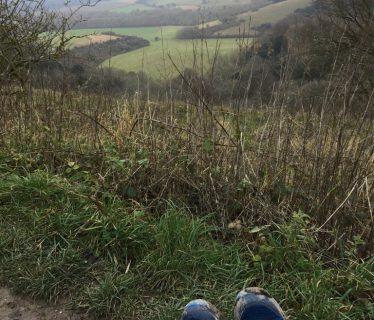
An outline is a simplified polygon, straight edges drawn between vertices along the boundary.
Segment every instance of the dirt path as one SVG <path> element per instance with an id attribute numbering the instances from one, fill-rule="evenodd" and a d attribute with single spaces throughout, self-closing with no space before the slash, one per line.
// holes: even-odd
<path id="1" fill-rule="evenodd" d="M 26 298 L 12 295 L 9 290 L 0 287 L 0 319 L 3 320 L 87 320 L 88 318 L 82 315 L 75 314 L 65 307 L 61 306 L 55 306 L 40 302 L 34 302 L 33 300 Z"/>

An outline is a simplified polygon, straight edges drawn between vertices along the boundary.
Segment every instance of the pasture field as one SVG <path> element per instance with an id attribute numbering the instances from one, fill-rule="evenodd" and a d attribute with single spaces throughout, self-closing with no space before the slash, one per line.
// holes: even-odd
<path id="1" fill-rule="evenodd" d="M 224 55 L 233 52 L 237 47 L 235 39 L 224 39 L 220 40 L 210 39 L 204 41 L 202 49 L 200 40 L 182 40 L 176 39 L 176 33 L 182 27 L 168 26 L 163 28 L 157 27 L 129 28 L 97 29 L 84 29 L 71 31 L 71 34 L 82 36 L 86 34 L 99 33 L 107 31 L 112 31 L 118 34 L 141 37 L 150 41 L 150 46 L 132 51 L 127 53 L 115 56 L 103 63 L 103 66 L 109 66 L 120 70 L 138 72 L 143 71 L 150 74 L 153 78 L 167 78 L 174 76 L 178 73 L 173 64 L 174 62 L 178 67 L 178 69 L 182 70 L 187 67 L 191 67 L 196 63 L 200 66 L 200 59 L 194 58 L 194 56 L 200 56 L 202 50 L 204 55 L 204 63 L 207 67 L 212 60 L 217 47 L 219 47 L 219 53 Z"/>
<path id="2" fill-rule="evenodd" d="M 201 29 L 215 26 L 220 25 L 223 23 L 218 19 L 216 20 L 208 21 L 200 24 L 196 26 L 199 28 L 197 29 Z"/>
<path id="3" fill-rule="evenodd" d="M 204 40 L 203 47 L 200 40 L 180 40 L 173 38 L 169 38 L 162 41 L 151 41 L 151 46 L 132 51 L 124 54 L 118 55 L 103 63 L 104 66 L 109 66 L 126 71 L 132 71 L 136 72 L 143 71 L 155 78 L 163 78 L 167 79 L 178 74 L 174 64 L 181 70 L 195 66 L 200 67 L 201 63 L 200 56 L 202 52 L 204 56 L 204 63 L 208 69 L 211 64 L 218 46 L 219 48 L 219 54 L 223 55 L 231 53 L 235 50 L 236 46 L 235 39 L 226 39 L 220 40 L 212 39 Z"/>
<path id="4" fill-rule="evenodd" d="M 204 42 L 202 48 L 201 41 L 191 40 L 182 40 L 176 39 L 176 33 L 183 27 L 177 26 L 166 26 L 163 27 L 112 28 L 114 29 L 103 28 L 74 30 L 72 34 L 81 36 L 94 33 L 99 34 L 105 31 L 112 31 L 118 34 L 141 37 L 150 41 L 150 46 L 115 56 L 108 60 L 104 61 L 102 65 L 130 72 L 131 71 L 136 72 L 143 71 L 155 78 L 168 78 L 176 75 L 177 71 L 175 65 L 181 70 L 201 63 L 197 57 L 204 53 L 204 65 L 209 66 L 215 51 L 219 46 L 219 53 L 224 55 L 232 53 L 237 48 L 235 39 L 223 39 L 218 41 L 214 39 L 209 39 Z M 237 17 L 246 21 L 242 25 L 229 28 L 220 32 L 221 35 L 227 35 L 238 36 L 239 28 L 242 30 L 248 29 L 249 20 L 251 19 L 251 26 L 257 26 L 266 23 L 274 23 L 293 13 L 297 9 L 307 6 L 312 0 L 287 0 L 279 3 L 272 4 L 258 10 L 241 14 Z M 151 9 L 147 5 L 125 1 L 123 7 L 114 9 L 118 12 L 127 13 L 137 9 L 144 7 Z M 172 2 L 174 6 L 189 5 L 202 5 L 202 0 L 177 0 Z M 170 0 L 156 0 L 151 4 L 162 5 L 171 4 Z M 209 6 L 221 4 L 221 0 L 216 1 L 218 2 L 209 1 L 203 5 Z M 204 24 L 212 26 L 220 24 L 220 20 L 215 20 Z M 82 41 L 89 41 L 91 40 L 77 39 L 73 41 L 73 45 L 81 45 Z M 238 3 L 245 3 L 249 0 L 243 0 Z M 201 28 L 200 24 L 197 28 Z"/>
<path id="5" fill-rule="evenodd" d="M 100 33 L 111 31 L 117 34 L 131 36 L 137 36 L 145 39 L 150 41 L 155 40 L 155 36 L 161 37 L 161 35 L 166 39 L 170 38 L 175 37 L 176 33 L 181 27 L 175 26 L 168 26 L 163 28 L 157 27 L 140 27 L 130 28 L 132 27 L 126 28 L 105 28 L 85 29 L 81 29 L 73 30 L 69 31 L 69 35 L 80 36 L 90 35 L 95 34 L 102 34 Z M 73 44 L 77 40 L 73 39 Z"/>
<path id="6" fill-rule="evenodd" d="M 92 34 L 94 35 L 89 35 L 85 37 L 79 38 L 74 39 L 73 44 L 74 47 L 84 46 L 97 43 L 103 43 L 109 41 L 118 39 L 119 37 L 111 35 L 97 34 Z"/>
<path id="7" fill-rule="evenodd" d="M 281 20 L 291 14 L 296 10 L 300 8 L 304 8 L 312 2 L 311 0 L 288 0 L 281 2 L 272 4 L 262 8 L 256 11 L 252 11 L 238 15 L 238 18 L 247 20 L 239 26 L 232 27 L 220 32 L 221 34 L 226 35 L 237 35 L 239 30 L 247 30 L 249 25 L 249 21 L 251 21 L 251 27 L 260 25 L 266 23 L 275 23 Z"/>

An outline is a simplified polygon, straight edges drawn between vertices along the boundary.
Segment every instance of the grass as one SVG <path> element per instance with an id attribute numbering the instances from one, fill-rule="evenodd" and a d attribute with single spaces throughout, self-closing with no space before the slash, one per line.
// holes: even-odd
<path id="1" fill-rule="evenodd" d="M 129 202 L 122 200 L 108 188 L 100 198 L 94 199 L 92 193 L 99 182 L 93 174 L 88 176 L 77 169 L 74 174 L 53 174 L 42 168 L 29 171 L 21 167 L 13 167 L 14 158 L 3 154 L 0 174 L 0 281 L 18 292 L 52 300 L 63 297 L 97 317 L 148 319 L 174 319 L 180 316 L 181 308 L 192 298 L 207 298 L 222 309 L 226 314 L 231 314 L 235 293 L 244 287 L 256 285 L 266 287 L 280 302 L 290 319 L 369 319 L 374 315 L 372 286 L 374 267 L 372 259 L 362 261 L 355 258 L 357 247 L 354 243 L 344 254 L 341 259 L 327 264 L 315 240 L 312 224 L 307 216 L 296 212 L 288 223 L 268 228 L 243 227 L 239 230 L 220 228 L 213 223 L 213 216 L 194 217 L 170 203 L 162 215 L 158 216 L 141 207 L 136 208 Z"/>
<path id="2" fill-rule="evenodd" d="M 108 35 L 103 35 L 97 34 L 99 35 L 90 35 L 86 37 L 80 38 L 75 38 L 72 44 L 74 47 L 85 46 L 97 43 L 101 43 L 109 41 L 118 39 L 119 37 Z"/>
<path id="3" fill-rule="evenodd" d="M 311 0 L 286 0 L 281 2 L 280 2 L 269 5 L 258 10 L 253 12 L 252 11 L 238 15 L 238 19 L 243 19 L 247 20 L 239 26 L 229 28 L 220 32 L 221 34 L 226 35 L 237 35 L 240 30 L 248 30 L 249 21 L 251 21 L 251 27 L 258 26 L 267 23 L 273 24 L 281 20 L 291 14 L 297 9 L 305 7 L 311 3 Z"/>
<path id="4" fill-rule="evenodd" d="M 70 34 L 79 36 L 94 33 L 98 33 L 106 31 L 112 31 L 118 34 L 137 36 L 149 40 L 151 44 L 150 46 L 113 57 L 103 63 L 103 66 L 110 66 L 119 70 L 138 72 L 142 71 L 146 72 L 155 78 L 168 78 L 172 76 L 176 76 L 178 73 L 174 67 L 172 61 L 181 69 L 193 66 L 195 56 L 199 57 L 201 50 L 201 41 L 185 40 L 179 40 L 175 38 L 176 34 L 180 27 L 168 26 L 163 28 L 155 27 L 127 28 L 99 29 L 89 29 L 73 30 Z M 235 39 L 224 39 L 220 40 L 210 39 L 204 40 L 203 47 L 204 54 L 207 60 L 205 62 L 207 66 L 212 62 L 217 46 L 219 46 L 219 53 L 223 55 L 227 55 L 235 51 L 237 47 Z M 210 59 L 206 57 L 208 52 L 210 56 Z M 199 59 L 196 64 L 200 64 Z M 169 58 L 169 53 L 172 60 Z"/>
<path id="5" fill-rule="evenodd" d="M 69 35 L 82 36 L 93 34 L 99 34 L 105 32 L 111 31 L 120 35 L 137 36 L 143 38 L 147 40 L 154 40 L 155 36 L 160 36 L 161 31 L 161 27 L 137 27 L 135 28 L 105 28 L 85 29 L 81 29 L 73 30 L 69 31 Z M 162 33 L 166 39 L 173 38 L 177 32 L 181 27 L 168 26 L 162 28 Z"/>
<path id="6" fill-rule="evenodd" d="M 199 54 L 202 48 L 207 61 L 205 62 L 208 68 L 213 60 L 216 49 L 219 47 L 219 53 L 223 55 L 227 55 L 234 52 L 236 48 L 236 43 L 234 39 L 228 39 L 220 40 L 210 39 L 204 40 L 203 47 L 199 40 L 195 41 L 191 40 L 180 40 L 172 38 L 163 40 L 151 41 L 151 46 L 113 57 L 111 60 L 103 63 L 104 66 L 111 66 L 115 68 L 127 71 L 132 71 L 136 72 L 143 71 L 155 78 L 160 78 L 167 79 L 179 75 L 173 64 L 175 63 L 179 70 L 183 71 L 184 68 L 192 68 L 194 63 L 200 64 Z M 207 54 L 211 56 L 207 59 Z M 196 57 L 197 61 L 194 60 Z"/>

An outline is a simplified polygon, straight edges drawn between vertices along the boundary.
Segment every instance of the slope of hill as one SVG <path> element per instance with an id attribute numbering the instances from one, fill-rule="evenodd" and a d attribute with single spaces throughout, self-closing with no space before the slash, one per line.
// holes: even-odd
<path id="1" fill-rule="evenodd" d="M 285 0 L 285 1 L 274 3 L 255 11 L 251 11 L 238 15 L 237 17 L 239 21 L 242 21 L 238 26 L 232 27 L 221 32 L 222 35 L 231 35 L 236 36 L 240 30 L 248 30 L 249 26 L 252 28 L 257 27 L 263 24 L 269 23 L 271 24 L 281 20 L 289 15 L 293 13 L 298 9 L 303 8 L 311 4 L 312 0 Z"/>

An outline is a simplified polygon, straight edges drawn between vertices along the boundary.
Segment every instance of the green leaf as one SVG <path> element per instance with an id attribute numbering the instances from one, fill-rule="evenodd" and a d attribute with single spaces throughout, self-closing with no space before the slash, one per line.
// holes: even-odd
<path id="1" fill-rule="evenodd" d="M 262 245 L 259 247 L 259 251 L 265 253 L 269 253 L 273 252 L 274 248 L 270 246 L 266 245 Z"/>
<path id="2" fill-rule="evenodd" d="M 145 165 L 143 166 L 147 166 L 149 163 L 149 159 L 140 159 L 142 160 L 138 160 L 138 164 L 142 166 Z"/>
<path id="3" fill-rule="evenodd" d="M 253 228 L 248 232 L 253 233 L 257 233 L 262 231 L 263 230 L 267 229 L 269 226 L 270 225 L 265 225 L 263 226 L 257 226 Z"/>
<path id="4" fill-rule="evenodd" d="M 365 243 L 365 241 L 359 236 L 353 236 L 353 240 L 355 245 L 364 245 Z"/>
<path id="5" fill-rule="evenodd" d="M 207 153 L 212 153 L 214 149 L 214 145 L 210 139 L 206 139 L 203 143 L 202 145 L 202 149 Z"/>
<path id="6" fill-rule="evenodd" d="M 136 197 L 137 194 L 136 189 L 130 186 L 129 186 L 126 191 L 126 193 L 129 198 L 133 198 Z"/>
<path id="7" fill-rule="evenodd" d="M 259 255 L 254 255 L 252 259 L 254 263 L 255 262 L 261 262 L 262 261 L 262 257 Z"/>

